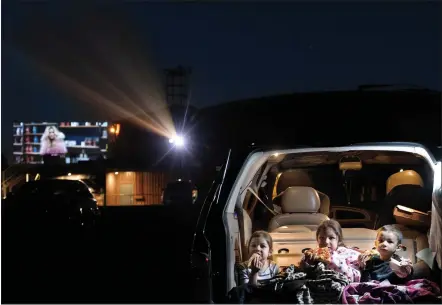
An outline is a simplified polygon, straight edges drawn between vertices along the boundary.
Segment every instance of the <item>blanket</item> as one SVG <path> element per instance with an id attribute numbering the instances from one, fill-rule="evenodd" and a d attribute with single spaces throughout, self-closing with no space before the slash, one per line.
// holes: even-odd
<path id="1" fill-rule="evenodd" d="M 338 303 L 341 297 L 344 287 L 348 285 L 349 281 L 344 275 L 332 270 L 327 270 L 324 263 L 320 262 L 305 269 L 300 269 L 292 265 L 288 267 L 277 276 L 264 282 L 260 286 L 255 286 L 248 284 L 233 288 L 228 295 L 228 299 L 230 303 L 242 304 L 247 303 L 284 303 L 307 304 L 321 304 Z"/>
<path id="2" fill-rule="evenodd" d="M 425 279 L 410 280 L 404 285 L 393 285 L 387 282 L 372 281 L 363 283 L 352 283 L 346 287 L 344 289 L 342 296 L 342 304 L 395 304 L 399 303 L 406 304 L 430 304 L 441 303 L 441 291 L 437 284 L 434 283 Z"/>

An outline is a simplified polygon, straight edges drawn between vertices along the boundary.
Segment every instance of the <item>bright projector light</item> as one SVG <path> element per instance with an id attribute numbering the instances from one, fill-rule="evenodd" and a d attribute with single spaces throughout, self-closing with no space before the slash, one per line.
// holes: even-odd
<path id="1" fill-rule="evenodd" d="M 183 147 L 185 145 L 185 141 L 183 137 L 178 135 L 176 136 L 172 137 L 174 138 L 169 139 L 169 143 L 173 144 L 178 147 Z"/>

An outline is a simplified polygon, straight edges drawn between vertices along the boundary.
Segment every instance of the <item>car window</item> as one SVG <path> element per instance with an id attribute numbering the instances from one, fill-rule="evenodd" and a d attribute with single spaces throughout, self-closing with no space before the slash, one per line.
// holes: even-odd
<path id="1" fill-rule="evenodd" d="M 77 181 L 69 181 L 61 180 L 57 181 L 51 180 L 49 181 L 29 182 L 25 184 L 21 187 L 17 193 L 17 195 L 25 197 L 30 196 L 42 195 L 47 196 L 82 196 L 90 198 L 93 198 L 93 196 L 85 184 Z"/>
<path id="2" fill-rule="evenodd" d="M 89 198 L 93 198 L 93 196 L 92 194 L 87 187 L 88 186 L 80 186 L 76 188 L 76 194 L 79 196 L 83 196 Z"/>
<path id="3" fill-rule="evenodd" d="M 17 195 L 22 196 L 29 196 L 36 195 L 41 191 L 38 185 L 34 183 L 26 183 L 17 191 Z"/>
<path id="4" fill-rule="evenodd" d="M 83 183 L 78 181 L 69 181 L 71 182 L 68 187 L 69 191 L 72 195 L 90 198 L 93 198 L 93 196 L 89 190 L 89 189 L 86 184 Z"/>

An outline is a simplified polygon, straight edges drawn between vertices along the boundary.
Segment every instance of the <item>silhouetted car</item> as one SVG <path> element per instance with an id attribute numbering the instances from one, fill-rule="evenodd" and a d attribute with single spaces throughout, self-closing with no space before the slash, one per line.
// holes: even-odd
<path id="1" fill-rule="evenodd" d="M 2 202 L 2 258 L 3 264 L 2 275 L 9 280 L 1 284 L 3 289 L 8 291 L 4 297 L 7 302 L 21 302 L 25 303 L 40 302 L 50 303 L 60 300 L 68 299 L 74 302 L 92 302 L 86 297 L 96 290 L 94 285 L 100 273 L 95 259 L 100 248 L 97 237 L 100 226 L 96 226 L 100 215 L 96 202 L 88 188 L 83 182 L 68 180 L 40 180 L 25 183 L 18 191 L 8 197 L 6 202 Z"/>
<path id="2" fill-rule="evenodd" d="M 198 190 L 196 186 L 192 182 L 188 181 L 183 181 L 179 180 L 168 183 L 162 194 L 162 203 L 165 205 L 176 204 L 177 202 L 182 205 L 184 204 L 191 205 L 195 203 L 197 199 L 198 195 Z"/>
<path id="3" fill-rule="evenodd" d="M 32 181 L 25 184 L 16 192 L 8 196 L 4 204 L 4 211 L 16 222 L 19 218 L 28 219 L 29 217 L 42 223 L 43 218 L 48 223 L 53 223 L 71 225 L 77 225 L 83 227 L 90 227 L 95 225 L 96 221 L 100 214 L 97 203 L 88 187 L 84 182 L 72 180 L 65 180 L 49 179 L 45 180 Z"/>

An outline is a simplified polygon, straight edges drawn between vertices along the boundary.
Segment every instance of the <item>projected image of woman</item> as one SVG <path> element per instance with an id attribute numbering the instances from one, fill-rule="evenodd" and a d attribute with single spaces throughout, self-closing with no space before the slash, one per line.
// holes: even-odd
<path id="1" fill-rule="evenodd" d="M 41 138 L 41 144 L 40 155 L 62 155 L 66 153 L 67 149 L 65 143 L 64 144 L 65 135 L 61 132 L 54 126 L 47 126 Z"/>

